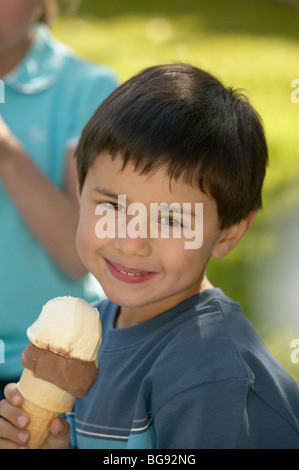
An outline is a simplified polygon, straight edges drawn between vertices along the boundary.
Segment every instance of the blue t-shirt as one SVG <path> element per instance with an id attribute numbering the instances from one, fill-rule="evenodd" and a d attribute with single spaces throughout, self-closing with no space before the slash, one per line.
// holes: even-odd
<path id="1" fill-rule="evenodd" d="M 255 330 L 243 314 L 238 304 L 226 297 L 220 289 L 209 289 L 190 298 L 171 309 L 143 323 L 129 328 L 117 329 L 113 327 L 118 307 L 106 299 L 97 305 L 103 325 L 103 340 L 99 357 L 99 374 L 96 384 L 86 397 L 76 400 L 74 410 L 69 417 L 73 430 L 73 445 L 82 448 L 126 449 L 131 448 L 153 449 L 242 448 L 299 448 L 299 403 L 298 388 L 295 382 L 270 354 Z"/>
<path id="2" fill-rule="evenodd" d="M 67 47 L 55 40 L 46 25 L 38 24 L 34 28 L 35 40 L 24 59 L 14 71 L 3 78 L 5 85 L 5 102 L 0 105 L 0 113 L 12 132 L 19 140 L 40 171 L 58 188 L 62 188 L 65 170 L 65 159 L 68 146 L 79 138 L 82 130 L 96 108 L 117 86 L 117 80 L 113 72 L 107 67 L 97 65 L 81 59 Z M 1 216 L 0 239 L 0 339 L 5 352 L 4 363 L 0 361 L 0 381 L 17 377 L 23 369 L 19 359 L 22 351 L 28 342 L 25 331 L 37 317 L 44 303 L 51 298 L 62 295 L 70 295 L 84 298 L 88 301 L 99 299 L 102 291 L 91 276 L 75 281 L 68 278 L 51 259 L 24 223 L 17 209 L 2 185 L 0 179 L 0 212 Z M 59 229 L 53 225 L 53 231 Z"/>

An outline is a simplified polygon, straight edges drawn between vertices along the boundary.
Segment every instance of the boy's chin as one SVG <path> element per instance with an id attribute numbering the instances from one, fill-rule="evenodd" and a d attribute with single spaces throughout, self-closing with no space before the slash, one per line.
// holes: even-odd
<path id="1" fill-rule="evenodd" d="M 122 295 L 119 291 L 117 293 L 114 289 L 112 293 L 110 289 L 105 290 L 103 287 L 103 289 L 108 299 L 113 303 L 121 307 L 130 308 L 137 308 L 142 306 L 143 302 L 139 301 L 136 295 L 132 294 L 130 294 L 129 296 L 127 292 Z"/>

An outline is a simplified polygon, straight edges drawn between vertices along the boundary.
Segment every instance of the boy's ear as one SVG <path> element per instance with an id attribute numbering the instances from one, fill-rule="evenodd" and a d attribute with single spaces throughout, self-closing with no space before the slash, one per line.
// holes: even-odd
<path id="1" fill-rule="evenodd" d="M 241 222 L 232 226 L 227 229 L 223 230 L 222 234 L 219 239 L 217 243 L 214 247 L 212 253 L 211 253 L 214 258 L 223 258 L 235 247 L 250 228 L 254 221 L 256 214 L 255 210 L 254 212 L 251 212 L 247 218 L 242 220 Z"/>

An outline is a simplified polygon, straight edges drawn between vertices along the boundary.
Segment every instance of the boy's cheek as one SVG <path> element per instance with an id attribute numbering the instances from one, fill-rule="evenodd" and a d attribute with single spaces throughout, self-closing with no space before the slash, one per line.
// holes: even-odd
<path id="1" fill-rule="evenodd" d="M 84 223 L 84 220 L 80 219 L 76 235 L 76 245 L 77 251 L 83 263 L 86 264 L 86 262 L 89 256 L 89 254 L 92 250 L 93 242 L 93 240 L 95 237 L 94 229 L 93 232 L 91 228 L 87 223 Z"/>
<path id="2" fill-rule="evenodd" d="M 82 245 L 84 245 L 84 243 L 82 243 L 82 238 L 80 229 L 79 226 L 76 235 L 76 248 L 80 258 L 83 263 L 84 263 L 84 258 L 83 253 L 84 255 L 84 249 L 82 249 Z"/>

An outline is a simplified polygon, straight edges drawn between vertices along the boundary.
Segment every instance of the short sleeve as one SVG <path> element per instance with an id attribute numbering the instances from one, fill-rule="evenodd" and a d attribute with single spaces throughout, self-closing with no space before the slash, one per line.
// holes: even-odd
<path id="1" fill-rule="evenodd" d="M 247 383 L 246 378 L 232 378 L 193 387 L 177 395 L 160 408 L 153 417 L 153 422 L 157 438 L 157 448 L 164 449 L 224 449 L 246 447 L 247 423 L 246 413 Z"/>

